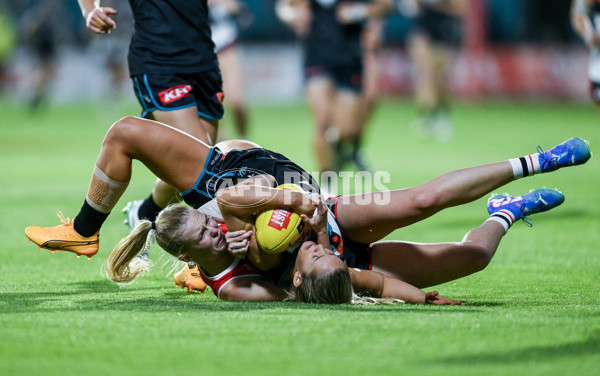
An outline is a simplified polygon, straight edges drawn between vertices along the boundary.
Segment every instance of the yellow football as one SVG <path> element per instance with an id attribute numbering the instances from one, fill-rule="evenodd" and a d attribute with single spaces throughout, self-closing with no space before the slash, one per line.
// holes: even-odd
<path id="1" fill-rule="evenodd" d="M 262 250 L 268 253 L 280 253 L 284 251 L 297 241 L 305 230 L 305 226 L 299 215 L 292 211 L 281 209 L 272 209 L 261 212 L 258 216 L 255 222 L 256 235 L 257 243 Z M 303 190 L 295 184 L 283 184 L 277 187 L 278 189 Z"/>

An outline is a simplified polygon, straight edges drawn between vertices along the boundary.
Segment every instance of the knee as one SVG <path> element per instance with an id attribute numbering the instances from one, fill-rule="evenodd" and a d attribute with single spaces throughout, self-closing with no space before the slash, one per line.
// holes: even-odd
<path id="1" fill-rule="evenodd" d="M 411 205 L 417 213 L 421 213 L 433 210 L 439 210 L 446 207 L 449 201 L 449 197 L 446 191 L 434 185 L 428 185 L 415 188 L 415 192 L 412 196 L 412 200 Z"/>
<path id="2" fill-rule="evenodd" d="M 121 143 L 127 143 L 130 139 L 134 138 L 141 132 L 141 128 L 139 123 L 139 119 L 131 116 L 127 116 L 122 118 L 113 124 L 108 131 L 104 139 L 103 146 L 113 145 Z"/>
<path id="3" fill-rule="evenodd" d="M 465 247 L 468 247 L 469 251 L 467 253 L 467 261 L 469 268 L 473 273 L 480 271 L 484 269 L 488 266 L 491 261 L 493 253 L 484 245 L 480 244 L 464 244 Z"/>

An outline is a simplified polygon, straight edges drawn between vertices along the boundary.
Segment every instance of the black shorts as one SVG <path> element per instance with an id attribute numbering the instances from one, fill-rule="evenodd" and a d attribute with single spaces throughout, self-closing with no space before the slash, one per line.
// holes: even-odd
<path id="1" fill-rule="evenodd" d="M 213 147 L 208 155 L 203 171 L 192 188 L 186 190 L 180 194 L 186 203 L 192 207 L 197 208 L 214 198 L 218 190 L 235 185 L 239 182 L 254 176 L 264 174 L 273 176 L 276 181 L 276 186 L 286 183 L 291 183 L 299 185 L 307 192 L 319 193 L 319 187 L 316 181 L 310 174 L 281 154 L 262 148 L 255 148 L 243 150 L 232 150 L 227 153 L 223 153 L 217 147 Z"/>
<path id="2" fill-rule="evenodd" d="M 173 111 L 189 107 L 196 106 L 200 117 L 212 120 L 219 120 L 224 116 L 222 82 L 220 68 L 214 68 L 204 72 L 188 74 L 146 74 L 136 75 L 132 77 L 136 96 L 143 109 L 140 117 L 147 117 L 149 113 L 156 110 L 167 111 Z"/>
<path id="3" fill-rule="evenodd" d="M 362 82 L 363 68 L 361 63 L 352 65 L 336 67 L 323 65 L 307 65 L 304 70 L 305 78 L 307 81 L 314 77 L 324 76 L 332 80 L 338 89 L 347 89 L 357 93 L 362 93 Z"/>
<path id="4" fill-rule="evenodd" d="M 345 262 L 348 267 L 357 268 L 365 270 L 372 270 L 372 259 L 371 244 L 356 242 L 350 239 L 342 232 L 343 246 L 343 252 L 340 257 Z M 339 196 L 337 197 L 329 198 L 325 201 L 328 207 L 334 215 L 337 223 L 338 218 L 337 213 L 337 205 L 339 200 Z"/>
<path id="5" fill-rule="evenodd" d="M 600 105 L 600 83 L 592 81 L 590 81 L 589 92 L 590 90 L 590 96 L 593 101 L 594 102 Z"/>

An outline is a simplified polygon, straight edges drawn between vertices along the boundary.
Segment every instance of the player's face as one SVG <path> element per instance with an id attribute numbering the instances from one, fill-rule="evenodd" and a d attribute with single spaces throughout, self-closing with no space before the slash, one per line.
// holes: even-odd
<path id="1" fill-rule="evenodd" d="M 324 247 L 311 241 L 307 241 L 302 244 L 297 257 L 296 264 L 297 270 L 303 275 L 314 273 L 318 275 L 324 275 L 335 271 L 339 269 L 345 269 L 346 267 L 343 261 L 334 254 L 328 247 Z"/>
<path id="2" fill-rule="evenodd" d="M 180 254 L 179 259 L 183 261 L 195 261 L 196 257 L 203 254 L 220 252 L 227 250 L 227 244 L 224 234 L 219 227 L 219 223 L 214 219 L 203 214 L 194 209 L 189 215 L 186 228 L 183 233 L 183 237 L 187 239 L 185 249 L 185 253 Z"/>

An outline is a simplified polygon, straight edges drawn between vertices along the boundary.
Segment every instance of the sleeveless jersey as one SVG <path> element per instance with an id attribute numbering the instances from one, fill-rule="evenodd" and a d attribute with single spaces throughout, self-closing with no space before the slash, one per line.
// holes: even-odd
<path id="1" fill-rule="evenodd" d="M 336 8 L 343 0 L 310 0 L 310 4 L 312 13 L 312 18 L 310 30 L 304 41 L 305 66 L 320 66 L 324 65 L 330 67 L 361 64 L 362 60 L 361 41 L 361 35 L 364 25 L 363 23 L 341 24 L 336 18 Z M 369 1 L 361 0 L 357 2 L 367 2 Z"/>
<path id="2" fill-rule="evenodd" d="M 135 28 L 129 49 L 128 62 L 131 76 L 142 74 L 164 74 L 199 73 L 217 67 L 218 65 L 208 19 L 207 0 L 129 0 L 135 23 Z"/>
<path id="3" fill-rule="evenodd" d="M 235 279 L 245 277 L 262 277 L 260 270 L 249 261 L 246 259 L 241 259 L 237 256 L 233 263 L 226 269 L 220 273 L 214 276 L 208 276 L 205 270 L 199 266 L 199 269 L 202 280 L 208 285 L 216 296 L 220 299 L 220 294 L 223 288 L 230 282 Z"/>
<path id="4" fill-rule="evenodd" d="M 257 175 L 264 174 L 273 176 L 276 181 L 276 186 L 285 183 L 292 183 L 301 186 L 305 191 L 319 193 L 319 187 L 314 178 L 299 166 L 281 154 L 262 148 L 255 148 L 243 150 L 237 149 L 224 153 L 217 147 L 213 147 L 210 151 L 204 166 L 204 170 L 193 187 L 180 194 L 188 205 L 197 208 L 205 204 L 215 197 L 218 190 L 223 188 L 232 186 L 243 180 Z"/>

